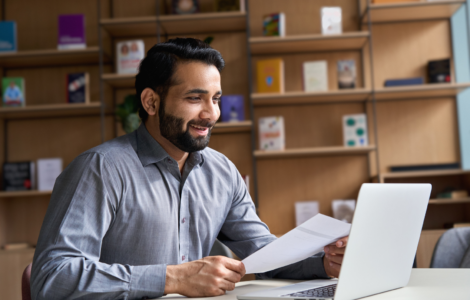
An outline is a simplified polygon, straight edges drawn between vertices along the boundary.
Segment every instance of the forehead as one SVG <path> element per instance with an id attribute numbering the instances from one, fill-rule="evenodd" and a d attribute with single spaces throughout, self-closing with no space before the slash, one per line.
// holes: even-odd
<path id="1" fill-rule="evenodd" d="M 218 69 L 214 65 L 210 65 L 202 62 L 194 61 L 181 61 L 176 64 L 176 68 L 173 77 L 174 75 L 175 84 L 178 85 L 192 85 L 190 86 L 199 85 L 200 87 L 205 86 L 213 86 L 216 88 L 220 88 L 220 82 L 221 78 Z"/>

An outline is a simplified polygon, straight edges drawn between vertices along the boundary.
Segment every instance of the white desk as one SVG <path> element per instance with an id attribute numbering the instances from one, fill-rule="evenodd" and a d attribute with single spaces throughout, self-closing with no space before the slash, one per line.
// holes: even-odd
<path id="1" fill-rule="evenodd" d="M 470 269 L 413 269 L 409 283 L 406 287 L 376 295 L 364 298 L 362 299 L 373 300 L 396 299 L 402 300 L 439 299 L 466 300 L 470 300 Z M 294 283 L 299 281 L 281 280 L 258 280 L 254 281 L 239 282 L 234 291 L 229 292 L 225 295 L 211 298 L 192 298 L 195 299 L 231 300 L 236 300 L 236 295 L 243 294 L 272 287 L 281 286 Z M 185 297 L 178 295 L 166 295 L 163 299 L 179 299 Z"/>

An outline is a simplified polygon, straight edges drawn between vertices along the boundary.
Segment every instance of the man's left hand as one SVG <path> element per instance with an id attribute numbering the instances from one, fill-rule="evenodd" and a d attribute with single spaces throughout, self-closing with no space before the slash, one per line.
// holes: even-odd
<path id="1" fill-rule="evenodd" d="M 338 240 L 334 243 L 324 247 L 325 255 L 323 261 L 325 270 L 327 275 L 331 277 L 339 277 L 339 275 L 344 256 L 345 251 L 348 240 L 348 236 Z"/>

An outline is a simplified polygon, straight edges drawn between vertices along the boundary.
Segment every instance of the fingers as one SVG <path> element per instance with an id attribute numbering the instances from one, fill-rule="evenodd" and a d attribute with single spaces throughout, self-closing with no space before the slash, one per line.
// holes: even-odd
<path id="1" fill-rule="evenodd" d="M 218 287 L 224 291 L 231 291 L 235 289 L 235 283 L 224 279 L 221 279 L 218 286 L 220 286 Z"/>
<path id="2" fill-rule="evenodd" d="M 244 264 L 240 261 L 228 258 L 224 258 L 223 263 L 227 269 L 231 270 L 240 274 L 242 278 L 244 276 L 246 272 Z"/>
<path id="3" fill-rule="evenodd" d="M 342 255 L 333 255 L 327 254 L 324 256 L 328 259 L 329 263 L 330 261 L 340 265 L 342 264 L 344 256 Z"/>
<path id="4" fill-rule="evenodd" d="M 340 269 L 341 269 L 341 265 L 335 263 L 331 261 L 329 263 L 329 270 L 330 276 L 337 277 L 339 277 Z"/>
<path id="5" fill-rule="evenodd" d="M 347 237 L 344 237 L 338 240 L 335 244 L 336 246 L 340 248 L 345 247 L 346 247 L 348 240 L 349 236 L 345 236 Z"/>
<path id="6" fill-rule="evenodd" d="M 324 247 L 324 252 L 327 254 L 333 255 L 344 254 L 346 248 L 344 247 L 338 247 L 335 245 L 329 245 Z"/>

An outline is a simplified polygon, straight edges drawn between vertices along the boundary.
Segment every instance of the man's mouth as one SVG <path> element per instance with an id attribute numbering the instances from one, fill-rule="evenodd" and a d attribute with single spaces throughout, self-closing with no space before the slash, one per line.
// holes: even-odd
<path id="1" fill-rule="evenodd" d="M 210 127 L 200 126 L 195 125 L 191 124 L 192 125 L 189 125 L 193 130 L 194 131 L 198 134 L 201 135 L 207 135 Z"/>

